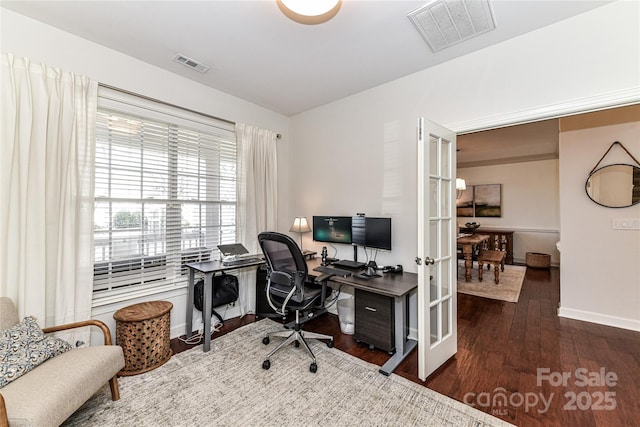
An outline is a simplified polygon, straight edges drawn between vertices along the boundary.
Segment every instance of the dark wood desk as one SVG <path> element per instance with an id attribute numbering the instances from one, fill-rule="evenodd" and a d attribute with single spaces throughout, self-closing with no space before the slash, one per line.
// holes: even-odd
<path id="1" fill-rule="evenodd" d="M 225 266 L 220 260 L 185 264 L 189 269 L 188 288 L 186 318 L 186 336 L 188 340 L 192 335 L 194 293 L 194 287 L 195 271 L 200 272 L 204 274 L 204 298 L 202 311 L 203 315 L 204 330 L 203 334 L 204 336 L 203 351 L 206 352 L 210 351 L 211 334 L 212 287 L 213 277 L 216 273 L 250 267 L 255 267 L 264 264 L 264 261 L 247 262 L 242 264 Z M 262 254 L 251 255 L 252 258 L 260 258 Z"/>
<path id="2" fill-rule="evenodd" d="M 473 263 L 472 256 L 474 247 L 488 240 L 490 236 L 486 235 L 478 234 L 474 234 L 467 236 L 463 237 L 459 237 L 456 244 L 462 248 L 463 256 L 465 260 L 465 281 L 470 283 L 471 279 L 471 274 Z"/>
<path id="3" fill-rule="evenodd" d="M 407 338 L 409 326 L 408 309 L 410 293 L 417 288 L 418 280 L 417 273 L 404 272 L 399 274 L 391 273 L 383 273 L 378 277 L 367 280 L 358 278 L 353 275 L 348 277 L 332 276 L 329 281 L 335 283 L 351 286 L 358 289 L 393 298 L 394 310 L 394 319 L 395 353 L 378 371 L 389 376 L 417 345 L 417 341 Z M 306 261 L 309 268 L 309 274 L 315 274 L 313 269 L 321 264 L 320 258 Z"/>

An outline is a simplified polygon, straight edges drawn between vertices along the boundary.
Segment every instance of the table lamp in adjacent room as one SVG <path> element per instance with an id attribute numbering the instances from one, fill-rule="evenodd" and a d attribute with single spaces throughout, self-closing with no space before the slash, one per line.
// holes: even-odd
<path id="1" fill-rule="evenodd" d="M 463 191 L 466 190 L 466 183 L 464 179 L 460 178 L 456 178 L 456 199 L 460 199 L 462 196 Z"/>
<path id="2" fill-rule="evenodd" d="M 289 231 L 294 232 L 300 233 L 300 248 L 303 252 L 302 243 L 302 233 L 308 232 L 312 231 L 307 221 L 306 217 L 296 217 Z"/>

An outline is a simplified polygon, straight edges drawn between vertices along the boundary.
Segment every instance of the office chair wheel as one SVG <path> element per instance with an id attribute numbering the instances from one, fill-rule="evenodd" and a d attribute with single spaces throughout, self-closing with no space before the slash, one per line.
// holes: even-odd
<path id="1" fill-rule="evenodd" d="M 335 341 L 331 340 L 326 343 L 326 344 L 328 348 L 333 348 L 334 344 L 334 342 Z"/>
<path id="2" fill-rule="evenodd" d="M 270 342 L 270 340 L 268 336 L 263 338 L 262 342 L 264 345 L 268 345 Z M 267 369 L 269 368 L 264 368 Z"/>
<path id="3" fill-rule="evenodd" d="M 295 342 L 295 347 L 300 347 L 300 343 L 297 339 Z"/>
<path id="4" fill-rule="evenodd" d="M 314 361 L 312 364 L 311 362 L 310 368 L 310 372 L 315 373 L 317 372 L 317 365 Z"/>
<path id="5" fill-rule="evenodd" d="M 270 367 L 270 362 L 268 359 L 263 361 L 262 367 L 264 370 L 268 370 Z"/>

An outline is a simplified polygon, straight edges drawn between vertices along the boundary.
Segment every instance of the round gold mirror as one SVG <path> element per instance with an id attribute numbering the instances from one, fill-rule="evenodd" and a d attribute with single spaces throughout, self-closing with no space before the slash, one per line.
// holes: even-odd
<path id="1" fill-rule="evenodd" d="M 640 202 L 640 167 L 627 164 L 612 164 L 600 168 L 592 172 L 586 180 L 585 189 L 587 194 L 592 201 L 602 206 L 614 208 L 620 208 L 632 206 Z"/>

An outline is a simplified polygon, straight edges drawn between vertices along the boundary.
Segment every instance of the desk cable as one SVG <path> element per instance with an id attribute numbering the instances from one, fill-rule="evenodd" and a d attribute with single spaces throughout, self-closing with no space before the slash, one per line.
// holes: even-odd
<path id="1" fill-rule="evenodd" d="M 178 339 L 186 344 L 191 345 L 196 345 L 200 343 L 204 336 L 203 329 L 201 329 L 195 333 L 189 338 L 185 338 L 179 337 Z M 217 332 L 221 330 L 223 323 L 216 319 L 216 321 L 211 324 L 211 338 Z M 227 304 L 223 313 L 222 316 L 224 318 L 230 304 Z"/>
<path id="2" fill-rule="evenodd" d="M 334 305 L 337 301 L 339 298 L 343 286 L 341 283 L 334 298 L 332 298 L 327 304 L 327 301 L 325 301 L 325 303 L 324 308 L 327 309 Z"/>
<path id="3" fill-rule="evenodd" d="M 331 243 L 328 243 L 328 245 L 332 248 L 334 253 L 333 254 L 333 258 L 337 258 L 337 255 L 338 251 L 336 247 Z"/>

